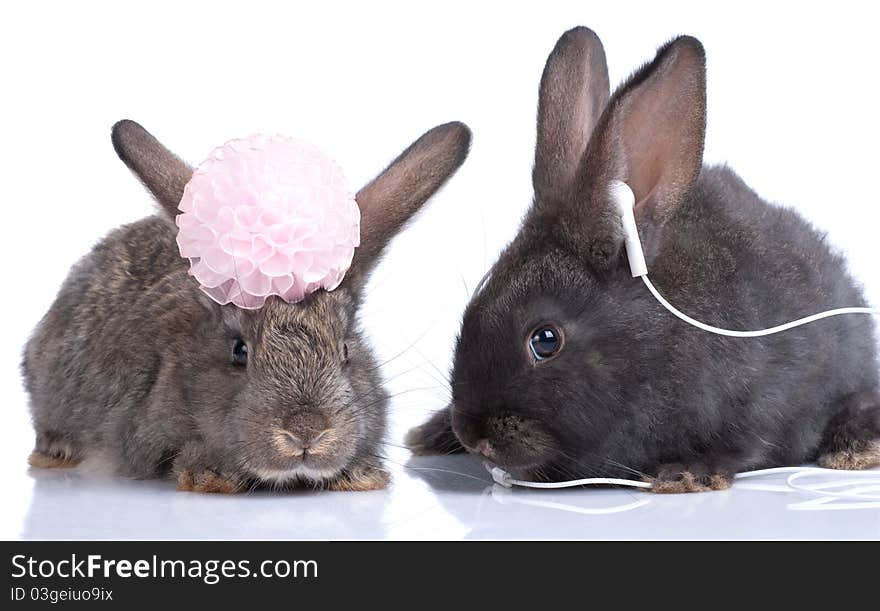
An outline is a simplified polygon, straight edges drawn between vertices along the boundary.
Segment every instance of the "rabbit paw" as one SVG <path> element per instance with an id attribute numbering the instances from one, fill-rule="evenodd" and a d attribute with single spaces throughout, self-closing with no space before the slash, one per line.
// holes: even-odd
<path id="1" fill-rule="evenodd" d="M 177 483 L 177 489 L 181 491 L 189 491 L 207 493 L 216 493 L 231 494 L 243 491 L 245 487 L 243 482 L 239 478 L 223 475 L 215 471 L 208 469 L 201 470 L 183 470 L 178 474 Z"/>
<path id="2" fill-rule="evenodd" d="M 862 447 L 843 450 L 826 453 L 820 456 L 817 462 L 822 467 L 831 469 L 848 470 L 862 470 L 874 467 L 880 465 L 880 440 L 875 440 Z"/>
<path id="3" fill-rule="evenodd" d="M 465 452 L 464 448 L 453 433 L 451 422 L 451 411 L 447 408 L 436 413 L 425 423 L 410 430 L 405 437 L 404 444 L 416 455 L 444 455 Z"/>
<path id="4" fill-rule="evenodd" d="M 73 458 L 65 452 L 56 452 L 46 453 L 35 450 L 28 458 L 28 462 L 31 466 L 39 468 L 72 468 L 77 466 L 80 461 Z"/>
<path id="5" fill-rule="evenodd" d="M 388 484 L 390 480 L 390 476 L 388 472 L 378 468 L 372 467 L 358 468 L 346 473 L 327 484 L 327 489 L 335 491 L 361 491 L 380 490 L 385 488 Z"/>
<path id="6" fill-rule="evenodd" d="M 733 478 L 732 474 L 711 469 L 704 465 L 699 463 L 686 466 L 678 463 L 673 463 L 660 466 L 655 477 L 649 480 L 653 485 L 651 489 L 654 493 L 664 494 L 694 492 L 701 492 L 728 489 L 732 484 Z"/>
<path id="7" fill-rule="evenodd" d="M 39 468 L 71 468 L 76 466 L 81 462 L 82 454 L 79 447 L 70 440 L 61 435 L 50 432 L 39 432 L 37 436 L 35 448 L 28 458 L 28 462 L 31 466 Z"/>

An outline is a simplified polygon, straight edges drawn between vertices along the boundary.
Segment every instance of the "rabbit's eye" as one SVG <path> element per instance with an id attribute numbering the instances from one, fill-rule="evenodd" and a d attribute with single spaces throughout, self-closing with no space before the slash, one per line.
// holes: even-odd
<path id="1" fill-rule="evenodd" d="M 347 343 L 343 343 L 342 350 L 342 359 L 343 363 L 348 363 L 349 359 L 349 351 Z"/>
<path id="2" fill-rule="evenodd" d="M 248 359 L 248 348 L 246 343 L 241 339 L 237 339 L 234 344 L 232 354 L 232 360 L 235 365 L 246 366 Z"/>
<path id="3" fill-rule="evenodd" d="M 558 328 L 550 325 L 543 325 L 533 332 L 529 341 L 529 347 L 536 361 L 541 361 L 555 356 L 562 349 L 562 334 Z"/>

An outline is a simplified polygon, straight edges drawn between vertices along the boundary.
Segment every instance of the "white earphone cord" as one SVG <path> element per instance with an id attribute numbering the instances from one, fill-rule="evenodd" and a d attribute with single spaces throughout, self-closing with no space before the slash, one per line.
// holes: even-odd
<path id="1" fill-rule="evenodd" d="M 775 467 L 739 473 L 734 478 L 739 480 L 769 475 L 789 473 L 786 484 L 792 491 L 806 492 L 824 497 L 860 500 L 880 500 L 880 471 L 857 471 L 839 470 L 811 467 Z M 553 489 L 594 485 L 610 485 L 649 489 L 653 487 L 652 482 L 617 478 L 589 478 L 560 482 L 534 482 L 516 479 L 503 469 L 487 464 L 487 469 L 496 483 L 506 488 L 510 488 L 514 486 L 543 489 Z M 795 483 L 800 479 L 812 475 L 832 473 L 857 478 L 853 480 L 822 482 L 810 485 Z M 835 491 L 831 489 L 854 485 L 858 486 L 849 490 Z"/>
<path id="2" fill-rule="evenodd" d="M 666 300 L 657 290 L 648 278 L 648 270 L 634 214 L 635 196 L 629 186 L 624 182 L 615 180 L 610 183 L 610 196 L 614 201 L 620 215 L 621 223 L 625 238 L 624 242 L 632 277 L 641 277 L 644 283 L 657 301 L 676 317 L 689 324 L 708 332 L 729 337 L 760 337 L 774 334 L 829 317 L 847 314 L 862 314 L 875 315 L 880 314 L 880 310 L 864 307 L 849 307 L 836 309 L 810 316 L 788 323 L 767 329 L 751 331 L 733 331 L 705 324 L 681 312 Z"/>
<path id="3" fill-rule="evenodd" d="M 656 289 L 646 275 L 641 276 L 644 283 L 655 298 L 662 305 L 671 313 L 686 323 L 711 333 L 732 337 L 750 338 L 771 335 L 826 318 L 848 314 L 859 314 L 876 315 L 880 314 L 880 310 L 864 307 L 854 307 L 840 308 L 809 316 L 784 324 L 767 329 L 751 331 L 737 331 L 724 329 L 706 324 L 696 320 L 680 311 L 667 301 Z"/>

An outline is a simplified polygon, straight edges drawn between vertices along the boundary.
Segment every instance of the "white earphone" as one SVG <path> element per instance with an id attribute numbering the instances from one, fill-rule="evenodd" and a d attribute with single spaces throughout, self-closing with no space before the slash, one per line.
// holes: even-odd
<path id="1" fill-rule="evenodd" d="M 802 318 L 791 322 L 766 329 L 750 331 L 737 331 L 720 328 L 703 323 L 683 313 L 672 305 L 661 295 L 648 278 L 648 271 L 634 215 L 635 197 L 630 187 L 622 181 L 611 181 L 610 192 L 620 214 L 625 235 L 625 246 L 632 276 L 641 278 L 654 297 L 671 313 L 686 323 L 711 333 L 732 337 L 759 337 L 774 334 L 829 317 L 847 314 L 880 314 L 880 311 L 865 307 L 849 307 L 836 309 Z"/>

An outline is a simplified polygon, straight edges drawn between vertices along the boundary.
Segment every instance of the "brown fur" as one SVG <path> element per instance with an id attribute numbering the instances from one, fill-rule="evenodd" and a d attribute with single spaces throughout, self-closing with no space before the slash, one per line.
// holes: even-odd
<path id="1" fill-rule="evenodd" d="M 192 175 L 192 168 L 166 148 L 153 136 L 134 121 L 124 120 L 116 124 L 112 133 L 112 143 L 121 160 L 130 168 L 153 193 L 157 201 L 172 217 L 178 214 L 177 206 L 183 196 L 183 188 Z"/>
<path id="2" fill-rule="evenodd" d="M 856 449 L 856 448 L 828 453 L 824 454 L 818 458 L 818 464 L 823 467 L 831 469 L 848 470 L 862 470 L 880 466 L 880 440 L 875 440 L 862 449 Z"/>
<path id="3" fill-rule="evenodd" d="M 380 469 L 358 469 L 351 473 L 332 481 L 327 484 L 328 490 L 341 491 L 368 491 L 384 489 L 390 481 L 390 476 L 388 472 Z"/>
<path id="4" fill-rule="evenodd" d="M 686 468 L 680 465 L 667 465 L 659 470 L 657 477 L 648 479 L 652 486 L 651 491 L 658 494 L 668 494 L 725 490 L 731 487 L 733 480 L 733 475 L 729 473 L 714 473 L 699 464 Z"/>
<path id="5" fill-rule="evenodd" d="M 294 305 L 272 297 L 257 311 L 212 302 L 187 272 L 188 264 L 179 254 L 172 215 L 192 170 L 135 122 L 123 120 L 113 128 L 112 140 L 119 155 L 157 199 L 166 212 L 114 230 L 72 269 L 57 297 L 26 346 L 22 367 L 37 435 L 35 464 L 47 465 L 60 447 L 65 460 L 100 452 L 117 472 L 136 478 L 175 476 L 181 489 L 209 492 L 231 492 L 246 484 L 320 486 L 347 473 L 380 473 L 388 396 L 382 386 L 379 366 L 356 321 L 363 285 L 389 240 L 465 160 L 471 135 L 464 124 L 450 123 L 431 129 L 408 148 L 356 197 L 362 210 L 361 245 L 341 286 L 332 292 L 318 291 Z M 355 478 L 348 488 L 378 487 L 381 476 Z M 233 360 L 233 347 L 243 341 L 248 349 L 246 366 Z M 294 451 L 279 443 L 278 432 L 289 432 Z M 296 451 L 296 443 L 307 445 L 325 431 L 315 446 Z"/>
<path id="6" fill-rule="evenodd" d="M 242 492 L 245 488 L 244 484 L 240 480 L 225 477 L 211 470 L 207 470 L 198 472 L 183 471 L 178 475 L 177 486 L 178 490 L 183 491 L 189 491 L 207 493 L 215 493 L 230 494 Z"/>
<path id="7" fill-rule="evenodd" d="M 51 456 L 35 450 L 28 456 L 28 462 L 32 467 L 43 468 L 72 468 L 77 466 L 81 461 L 73 459 L 65 455 Z"/>
<path id="8" fill-rule="evenodd" d="M 471 132 L 462 123 L 449 123 L 430 130 L 402 153 L 378 176 L 357 193 L 356 199 L 361 210 L 361 243 L 357 256 L 369 260 L 376 260 L 384 246 L 421 207 L 429 197 L 439 189 L 448 178 L 463 162 L 467 155 Z M 362 283 L 369 268 L 355 267 L 347 273 L 346 283 Z"/>
<path id="9" fill-rule="evenodd" d="M 31 466 L 39 468 L 71 468 L 77 466 L 81 461 L 81 456 L 74 446 L 67 437 L 53 432 L 46 432 L 37 436 L 35 448 L 29 457 L 28 462 Z"/>

